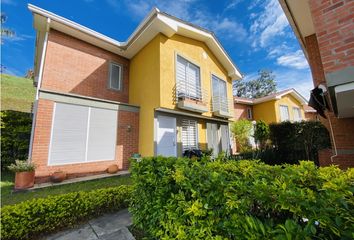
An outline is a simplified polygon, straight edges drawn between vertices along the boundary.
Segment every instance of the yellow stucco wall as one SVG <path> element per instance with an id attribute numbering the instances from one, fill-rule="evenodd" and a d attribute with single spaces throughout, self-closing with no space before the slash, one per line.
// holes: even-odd
<path id="1" fill-rule="evenodd" d="M 158 35 L 136 55 L 132 58 L 130 64 L 129 101 L 131 104 L 140 105 L 139 134 L 139 153 L 143 156 L 154 156 L 154 109 L 160 105 L 160 90 L 159 92 L 160 84 L 160 38 Z"/>
<path id="2" fill-rule="evenodd" d="M 300 108 L 302 118 L 304 121 L 305 117 L 304 110 L 302 104 L 295 98 L 290 94 L 288 94 L 277 100 L 273 100 L 254 105 L 253 108 L 253 115 L 255 120 L 262 120 L 269 124 L 270 123 L 281 122 L 280 115 L 280 105 L 284 105 L 288 106 L 289 111 L 290 121 L 294 121 L 294 114 L 293 107 L 297 107 Z"/>
<path id="3" fill-rule="evenodd" d="M 284 105 L 288 106 L 290 121 L 293 121 L 294 119 L 294 114 L 293 107 L 297 107 L 300 108 L 302 118 L 304 121 L 305 117 L 304 110 L 302 104 L 295 98 L 290 94 L 287 94 L 280 99 L 276 101 L 275 105 L 275 109 L 277 122 L 279 122 L 281 121 L 280 116 L 280 105 Z"/>
<path id="4" fill-rule="evenodd" d="M 228 98 L 232 99 L 232 81 L 227 75 L 226 71 L 204 43 L 178 35 L 177 34 L 168 39 L 165 35 L 159 34 L 135 56 L 131 59 L 130 68 L 130 81 L 129 102 L 140 106 L 139 139 L 139 153 L 143 156 L 150 156 L 154 155 L 155 148 L 154 143 L 154 109 L 161 107 L 183 112 L 187 112 L 176 107 L 174 90 L 176 81 L 175 65 L 176 53 L 200 67 L 201 85 L 208 93 L 209 98 L 208 105 L 210 111 L 202 115 L 212 116 L 210 104 L 212 95 L 211 88 L 211 73 L 227 82 L 227 90 Z M 198 136 L 199 144 L 201 149 L 206 149 L 207 145 L 206 128 L 206 121 L 198 118 Z"/>
<path id="5" fill-rule="evenodd" d="M 232 81 L 227 75 L 226 71 L 206 45 L 202 42 L 198 41 L 178 35 L 175 35 L 169 38 L 161 34 L 160 49 L 160 57 L 161 61 L 160 70 L 160 77 L 161 81 L 160 96 L 161 107 L 182 111 L 184 111 L 176 108 L 176 104 L 174 101 L 174 89 L 176 82 L 176 75 L 175 71 L 176 65 L 176 54 L 177 54 L 200 67 L 201 87 L 205 89 L 208 93 L 209 100 L 208 101 L 208 106 L 211 111 L 210 104 L 212 95 L 211 88 L 211 74 L 215 75 L 221 79 L 227 81 L 227 90 L 228 98 L 232 99 Z M 202 115 L 209 116 L 213 116 L 210 111 Z"/>
<path id="6" fill-rule="evenodd" d="M 275 109 L 275 100 L 271 100 L 273 101 L 264 102 L 253 106 L 253 116 L 254 120 L 262 120 L 267 123 L 272 123 L 277 121 L 277 117 Z"/>

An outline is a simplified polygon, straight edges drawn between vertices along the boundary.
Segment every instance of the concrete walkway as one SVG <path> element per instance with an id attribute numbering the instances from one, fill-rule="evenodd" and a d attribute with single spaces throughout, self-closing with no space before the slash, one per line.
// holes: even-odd
<path id="1" fill-rule="evenodd" d="M 127 227 L 132 225 L 131 216 L 127 209 L 125 209 L 115 213 L 111 214 L 107 214 L 95 219 L 91 220 L 87 223 L 79 226 L 76 228 L 60 232 L 49 236 L 43 239 L 48 240 L 93 240 L 97 239 L 108 240 L 136 240 L 133 236 L 129 231 Z"/>
<path id="2" fill-rule="evenodd" d="M 54 183 L 50 182 L 35 184 L 34 185 L 32 188 L 28 189 L 26 189 L 27 191 L 45 188 L 48 187 L 56 186 L 74 183 L 94 180 L 106 178 L 118 176 L 125 176 L 130 175 L 129 171 L 121 170 L 123 171 L 119 171 L 116 173 L 112 174 L 108 174 L 108 173 L 92 175 L 83 177 L 74 178 L 65 180 L 59 183 Z"/>

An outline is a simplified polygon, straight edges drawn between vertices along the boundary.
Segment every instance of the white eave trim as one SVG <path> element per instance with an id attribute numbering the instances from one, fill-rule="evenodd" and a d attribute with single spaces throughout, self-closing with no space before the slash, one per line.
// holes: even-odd
<path id="1" fill-rule="evenodd" d="M 106 42 L 117 46 L 120 47 L 124 44 L 120 42 L 106 36 L 100 33 L 88 28 L 74 22 L 65 18 L 43 9 L 38 7 L 31 4 L 28 4 L 28 9 L 32 12 L 43 16 L 49 18 L 54 21 L 68 26 L 78 30 L 82 32 L 95 37 Z"/>
<path id="2" fill-rule="evenodd" d="M 161 12 L 156 7 L 152 10 L 125 42 L 120 42 L 72 21 L 60 16 L 40 8 L 31 4 L 28 4 L 29 10 L 34 13 L 51 19 L 52 21 L 66 26 L 98 39 L 115 47 L 117 47 L 117 50 L 121 50 L 120 55 L 128 58 L 134 56 L 134 53 L 140 50 L 135 51 L 134 48 L 140 48 L 144 46 L 133 45 L 140 38 L 144 39 L 149 37 L 145 30 L 154 31 L 149 29 L 153 20 L 158 20 L 155 26 L 156 33 L 166 31 L 170 32 L 169 36 L 181 33 L 187 31 L 196 35 L 199 41 L 203 41 L 209 47 L 220 62 L 224 66 L 228 73 L 228 76 L 233 80 L 238 80 L 243 77 L 236 66 L 232 61 L 230 57 L 218 41 L 213 33 L 183 21 L 167 14 Z M 133 52 L 133 55 L 129 54 Z"/>

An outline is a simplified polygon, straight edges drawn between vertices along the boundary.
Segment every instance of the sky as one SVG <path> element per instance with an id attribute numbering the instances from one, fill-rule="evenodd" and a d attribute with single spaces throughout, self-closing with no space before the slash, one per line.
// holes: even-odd
<path id="1" fill-rule="evenodd" d="M 308 99 L 310 91 L 313 87 L 310 69 L 297 40 L 277 0 L 30 0 L 1 0 L 1 11 L 7 15 L 7 21 L 2 25 L 15 31 L 16 35 L 11 38 L 4 38 L 1 47 L 1 63 L 5 68 L 5 73 L 21 76 L 29 69 L 33 69 L 35 42 L 35 33 L 32 15 L 26 5 L 30 3 L 76 22 L 119 41 L 125 41 L 147 14 L 155 7 L 162 11 L 207 29 L 213 31 L 243 75 L 245 81 L 257 78 L 259 70 L 266 69 L 272 71 L 275 76 L 278 91 L 288 88 L 294 88 Z"/>

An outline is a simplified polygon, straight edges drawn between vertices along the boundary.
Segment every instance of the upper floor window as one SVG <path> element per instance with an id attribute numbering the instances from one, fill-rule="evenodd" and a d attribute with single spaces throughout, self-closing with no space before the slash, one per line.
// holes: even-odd
<path id="1" fill-rule="evenodd" d="M 280 119 L 282 122 L 285 121 L 289 121 L 290 119 L 289 113 L 288 106 L 284 105 L 280 105 Z"/>
<path id="2" fill-rule="evenodd" d="M 252 109 L 251 108 L 247 108 L 247 118 L 251 120 L 253 118 L 252 113 Z"/>
<path id="3" fill-rule="evenodd" d="M 110 63 L 109 68 L 109 88 L 111 89 L 118 90 L 122 90 L 122 85 L 123 67 L 120 65 L 116 63 Z"/>
<path id="4" fill-rule="evenodd" d="M 295 121 L 301 121 L 302 119 L 300 108 L 296 107 L 293 107 L 294 122 Z"/>
<path id="5" fill-rule="evenodd" d="M 176 71 L 177 95 L 178 97 L 187 98 L 197 99 L 201 99 L 201 89 L 200 72 L 200 68 L 196 65 L 178 55 L 177 56 Z"/>
<path id="6" fill-rule="evenodd" d="M 212 75 L 212 89 L 213 103 L 214 105 L 217 104 L 219 105 L 219 109 L 227 112 L 228 110 L 227 96 L 227 92 L 226 81 L 223 80 L 219 78 L 214 75 Z"/>

